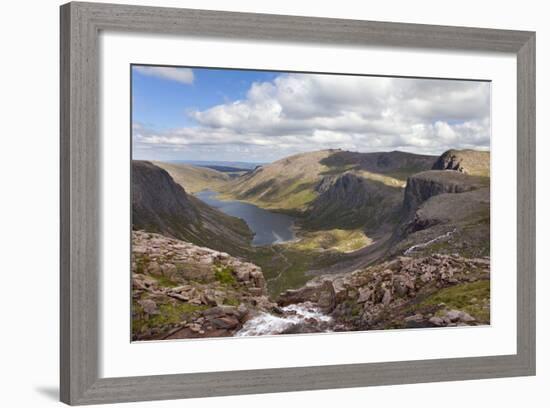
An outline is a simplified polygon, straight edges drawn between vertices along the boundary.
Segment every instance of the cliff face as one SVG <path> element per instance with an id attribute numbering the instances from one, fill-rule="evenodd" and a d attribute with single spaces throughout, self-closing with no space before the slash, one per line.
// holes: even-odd
<path id="1" fill-rule="evenodd" d="M 309 227 L 313 228 L 317 226 L 325 228 L 342 227 L 356 228 L 361 227 L 374 228 L 385 222 L 394 215 L 398 213 L 403 189 L 389 186 L 377 181 L 369 180 L 352 173 L 345 173 L 341 175 L 326 176 L 316 185 L 315 190 L 318 195 L 308 209 L 308 217 L 305 221 Z"/>
<path id="2" fill-rule="evenodd" d="M 141 229 L 162 234 L 194 243 L 228 251 L 234 254 L 239 254 L 246 250 L 251 239 L 252 235 L 245 222 L 240 219 L 226 215 L 208 206 L 192 196 L 187 194 L 183 188 L 175 182 L 166 171 L 148 162 L 134 161 L 132 165 L 132 221 L 133 229 Z"/>
<path id="3" fill-rule="evenodd" d="M 233 336 L 249 318 L 262 311 L 268 311 L 274 306 L 267 297 L 265 280 L 260 267 L 233 257 L 226 253 L 198 246 L 161 235 L 140 231 L 132 231 L 132 290 L 133 308 L 132 331 L 134 340 L 166 339 L 181 338 Z"/>
<path id="4" fill-rule="evenodd" d="M 453 170 L 472 175 L 489 177 L 490 173 L 490 153 L 485 151 L 467 150 L 450 150 L 442 154 L 434 164 L 432 168 L 434 170 Z"/>
<path id="5" fill-rule="evenodd" d="M 470 175 L 454 170 L 431 170 L 409 177 L 404 195 L 400 221 L 393 234 L 387 256 L 402 254 L 429 253 L 434 247 L 446 253 L 458 253 L 470 256 L 484 256 L 489 254 L 490 232 L 490 178 Z"/>
<path id="6" fill-rule="evenodd" d="M 137 229 L 151 227 L 178 236 L 178 225 L 186 229 L 200 223 L 200 214 L 183 188 L 176 184 L 166 171 L 148 162 L 134 161 L 132 165 L 132 198 L 133 224 Z M 176 225 L 172 225 L 175 220 Z"/>
<path id="7" fill-rule="evenodd" d="M 446 193 L 457 194 L 478 189 L 488 184 L 482 179 L 472 177 L 457 171 L 450 171 L 432 170 L 416 174 L 408 178 L 403 201 L 403 210 L 407 213 L 416 209 L 424 202 L 437 195 Z"/>

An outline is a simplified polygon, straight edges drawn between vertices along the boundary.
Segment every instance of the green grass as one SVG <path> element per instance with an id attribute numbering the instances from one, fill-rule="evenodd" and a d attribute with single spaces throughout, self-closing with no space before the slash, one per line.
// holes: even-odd
<path id="1" fill-rule="evenodd" d="M 142 317 L 132 320 L 132 330 L 134 333 L 138 333 L 147 328 L 160 327 L 165 325 L 176 324 L 189 319 L 194 314 L 208 308 L 204 305 L 196 305 L 179 302 L 174 304 L 170 303 L 162 304 L 158 306 L 159 314 L 150 316 L 146 319 Z M 136 301 L 133 305 L 133 312 L 139 316 L 143 316 L 143 309 Z"/>
<path id="2" fill-rule="evenodd" d="M 161 275 L 153 275 L 153 276 L 157 281 L 160 287 L 174 287 L 178 286 L 178 283 L 165 276 Z"/>
<path id="3" fill-rule="evenodd" d="M 487 307 L 490 302 L 490 280 L 481 280 L 475 282 L 458 285 L 443 289 L 437 292 L 421 302 L 418 306 L 420 308 L 425 307 L 436 306 L 441 303 L 445 304 L 447 309 L 456 309 L 464 311 L 475 317 L 479 321 L 488 323 L 490 320 L 490 309 Z"/>
<path id="4" fill-rule="evenodd" d="M 328 167 L 328 169 L 320 173 L 320 174 L 324 176 L 329 175 L 335 175 L 343 173 L 350 170 L 354 170 L 360 167 L 359 166 L 358 164 L 348 164 L 346 165 L 340 165 Z"/>
<path id="5" fill-rule="evenodd" d="M 384 174 L 395 179 L 403 181 L 406 181 L 408 177 L 412 175 L 426 170 L 423 166 L 419 165 L 414 165 L 410 166 L 405 166 L 396 171 L 390 172 Z"/>
<path id="6" fill-rule="evenodd" d="M 238 306 L 240 303 L 239 299 L 235 298 L 231 297 L 233 298 L 228 298 L 224 299 L 223 304 L 231 306 Z"/>
<path id="7" fill-rule="evenodd" d="M 217 281 L 225 285 L 234 285 L 236 284 L 236 280 L 233 274 L 233 268 L 229 266 L 216 266 L 215 269 L 215 277 Z"/>
<path id="8" fill-rule="evenodd" d="M 139 256 L 135 256 L 136 271 L 135 272 L 140 274 L 144 274 L 146 269 L 146 266 L 149 264 L 150 260 L 149 256 L 147 254 L 143 254 Z"/>
<path id="9" fill-rule="evenodd" d="M 307 180 L 296 180 L 284 186 L 280 186 L 274 191 L 267 195 L 262 196 L 259 198 L 254 194 L 247 193 L 247 196 L 236 194 L 232 191 L 225 191 L 221 192 L 218 198 L 224 200 L 237 200 L 250 203 L 258 206 L 264 209 L 283 212 L 301 213 L 307 206 L 311 202 L 317 197 L 317 193 L 313 190 L 318 180 L 313 181 Z"/>
<path id="10" fill-rule="evenodd" d="M 274 298 L 287 289 L 299 288 L 313 277 L 306 275 L 307 271 L 329 266 L 342 259 L 345 254 L 335 251 L 322 251 L 297 249 L 294 244 L 290 244 L 275 245 L 271 247 L 257 247 L 255 253 L 250 257 L 249 261 L 261 267 L 266 280 L 269 294 Z"/>
<path id="11" fill-rule="evenodd" d="M 311 251 L 299 251 L 290 249 L 282 245 L 270 247 L 257 248 L 251 261 L 262 268 L 263 273 L 266 280 L 269 294 L 274 297 L 287 289 L 300 287 L 310 279 L 304 273 L 311 268 L 315 254 Z"/>
<path id="12" fill-rule="evenodd" d="M 357 174 L 362 177 L 369 180 L 376 181 L 380 182 L 387 186 L 397 188 L 404 188 L 407 182 L 401 178 L 396 178 L 386 174 L 376 173 L 371 172 L 364 170 L 357 170 Z"/>
<path id="13" fill-rule="evenodd" d="M 291 244 L 293 248 L 301 250 L 332 250 L 344 253 L 353 252 L 370 244 L 373 241 L 365 235 L 361 229 L 355 230 L 332 229 L 331 230 L 327 230 L 311 232 L 304 232 L 302 237 L 298 242 Z"/>
<path id="14" fill-rule="evenodd" d="M 308 189 L 305 189 L 300 191 L 291 193 L 286 196 L 284 200 L 276 202 L 277 207 L 281 209 L 302 209 L 316 198 L 317 194 L 312 190 Z"/>
<path id="15" fill-rule="evenodd" d="M 344 307 L 347 311 L 346 315 L 349 317 L 346 320 L 354 320 L 360 317 L 363 311 L 363 306 L 355 301 L 354 299 L 348 299 L 344 301 Z"/>

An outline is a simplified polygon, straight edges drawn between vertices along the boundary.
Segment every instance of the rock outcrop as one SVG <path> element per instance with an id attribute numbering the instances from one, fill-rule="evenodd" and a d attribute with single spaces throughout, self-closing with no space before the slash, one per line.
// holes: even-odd
<path id="1" fill-rule="evenodd" d="M 415 327 L 425 327 L 487 324 L 489 320 L 489 273 L 490 263 L 488 258 L 466 258 L 456 254 L 450 255 L 433 254 L 427 257 L 416 258 L 408 257 L 399 257 L 393 260 L 345 274 L 319 276 L 310 281 L 303 288 L 285 291 L 277 300 L 280 305 L 309 302 L 318 306 L 334 319 L 334 329 L 343 331 Z M 463 303 L 469 294 L 469 303 Z"/>
<path id="2" fill-rule="evenodd" d="M 401 218 L 393 233 L 386 257 L 407 254 L 418 256 L 427 254 L 436 250 L 446 254 L 455 253 L 475 257 L 488 255 L 490 238 L 490 179 L 486 177 L 474 176 L 452 170 L 431 170 L 409 177 L 404 195 Z"/>
<path id="3" fill-rule="evenodd" d="M 322 312 L 327 313 L 331 312 L 334 308 L 336 304 L 336 294 L 333 284 L 328 280 L 324 281 L 311 281 L 307 283 L 301 288 L 293 290 L 288 290 L 279 296 L 278 304 L 283 307 L 288 305 L 309 302 L 316 304 Z"/>
<path id="4" fill-rule="evenodd" d="M 416 174 L 408 178 L 403 201 L 403 209 L 407 214 L 416 209 L 424 202 L 434 196 L 447 193 L 454 194 L 462 193 L 482 188 L 488 186 L 488 182 L 485 178 L 475 177 L 456 171 L 444 170 L 431 170 Z"/>
<path id="5" fill-rule="evenodd" d="M 149 225 L 161 231 L 178 234 L 178 225 L 172 224 L 182 224 L 182 228 L 186 229 L 200 224 L 200 215 L 198 210 L 193 204 L 183 188 L 176 184 L 166 171 L 148 162 L 142 161 L 132 161 L 132 207 L 133 223 L 136 228 L 142 228 Z"/>
<path id="6" fill-rule="evenodd" d="M 177 338 L 232 336 L 246 321 L 257 313 L 271 310 L 276 305 L 271 303 L 267 295 L 265 280 L 261 269 L 257 266 L 221 252 L 157 234 L 140 231 L 132 231 L 132 273 L 133 323 L 132 330 L 134 340 Z"/>
<path id="7" fill-rule="evenodd" d="M 434 170 L 452 170 L 467 174 L 488 177 L 490 174 L 490 153 L 487 151 L 482 151 L 467 149 L 465 150 L 449 150 L 442 154 L 434 164 L 432 168 Z"/>

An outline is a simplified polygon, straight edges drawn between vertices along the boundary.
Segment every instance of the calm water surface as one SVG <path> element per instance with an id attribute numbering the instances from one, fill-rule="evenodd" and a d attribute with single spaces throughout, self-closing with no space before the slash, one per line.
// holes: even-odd
<path id="1" fill-rule="evenodd" d="M 243 219 L 255 234 L 252 245 L 257 246 L 285 242 L 295 238 L 292 228 L 294 222 L 294 218 L 286 215 L 268 211 L 252 204 L 239 201 L 229 201 L 219 200 L 215 197 L 219 194 L 210 190 L 204 190 L 195 194 L 196 197 L 211 206 L 229 215 Z"/>

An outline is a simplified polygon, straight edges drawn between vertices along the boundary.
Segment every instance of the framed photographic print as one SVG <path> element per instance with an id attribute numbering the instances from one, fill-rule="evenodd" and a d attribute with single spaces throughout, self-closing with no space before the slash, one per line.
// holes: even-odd
<path id="1" fill-rule="evenodd" d="M 71 2 L 61 8 L 61 399 L 69 405 L 274 392 L 527 375 L 535 374 L 535 34 L 528 32 Z"/>
<path id="2" fill-rule="evenodd" d="M 475 326 L 490 325 L 490 81 L 409 78 L 163 66 L 131 65 L 132 118 L 132 340 L 152 340 L 376 330 L 404 328 Z"/>

